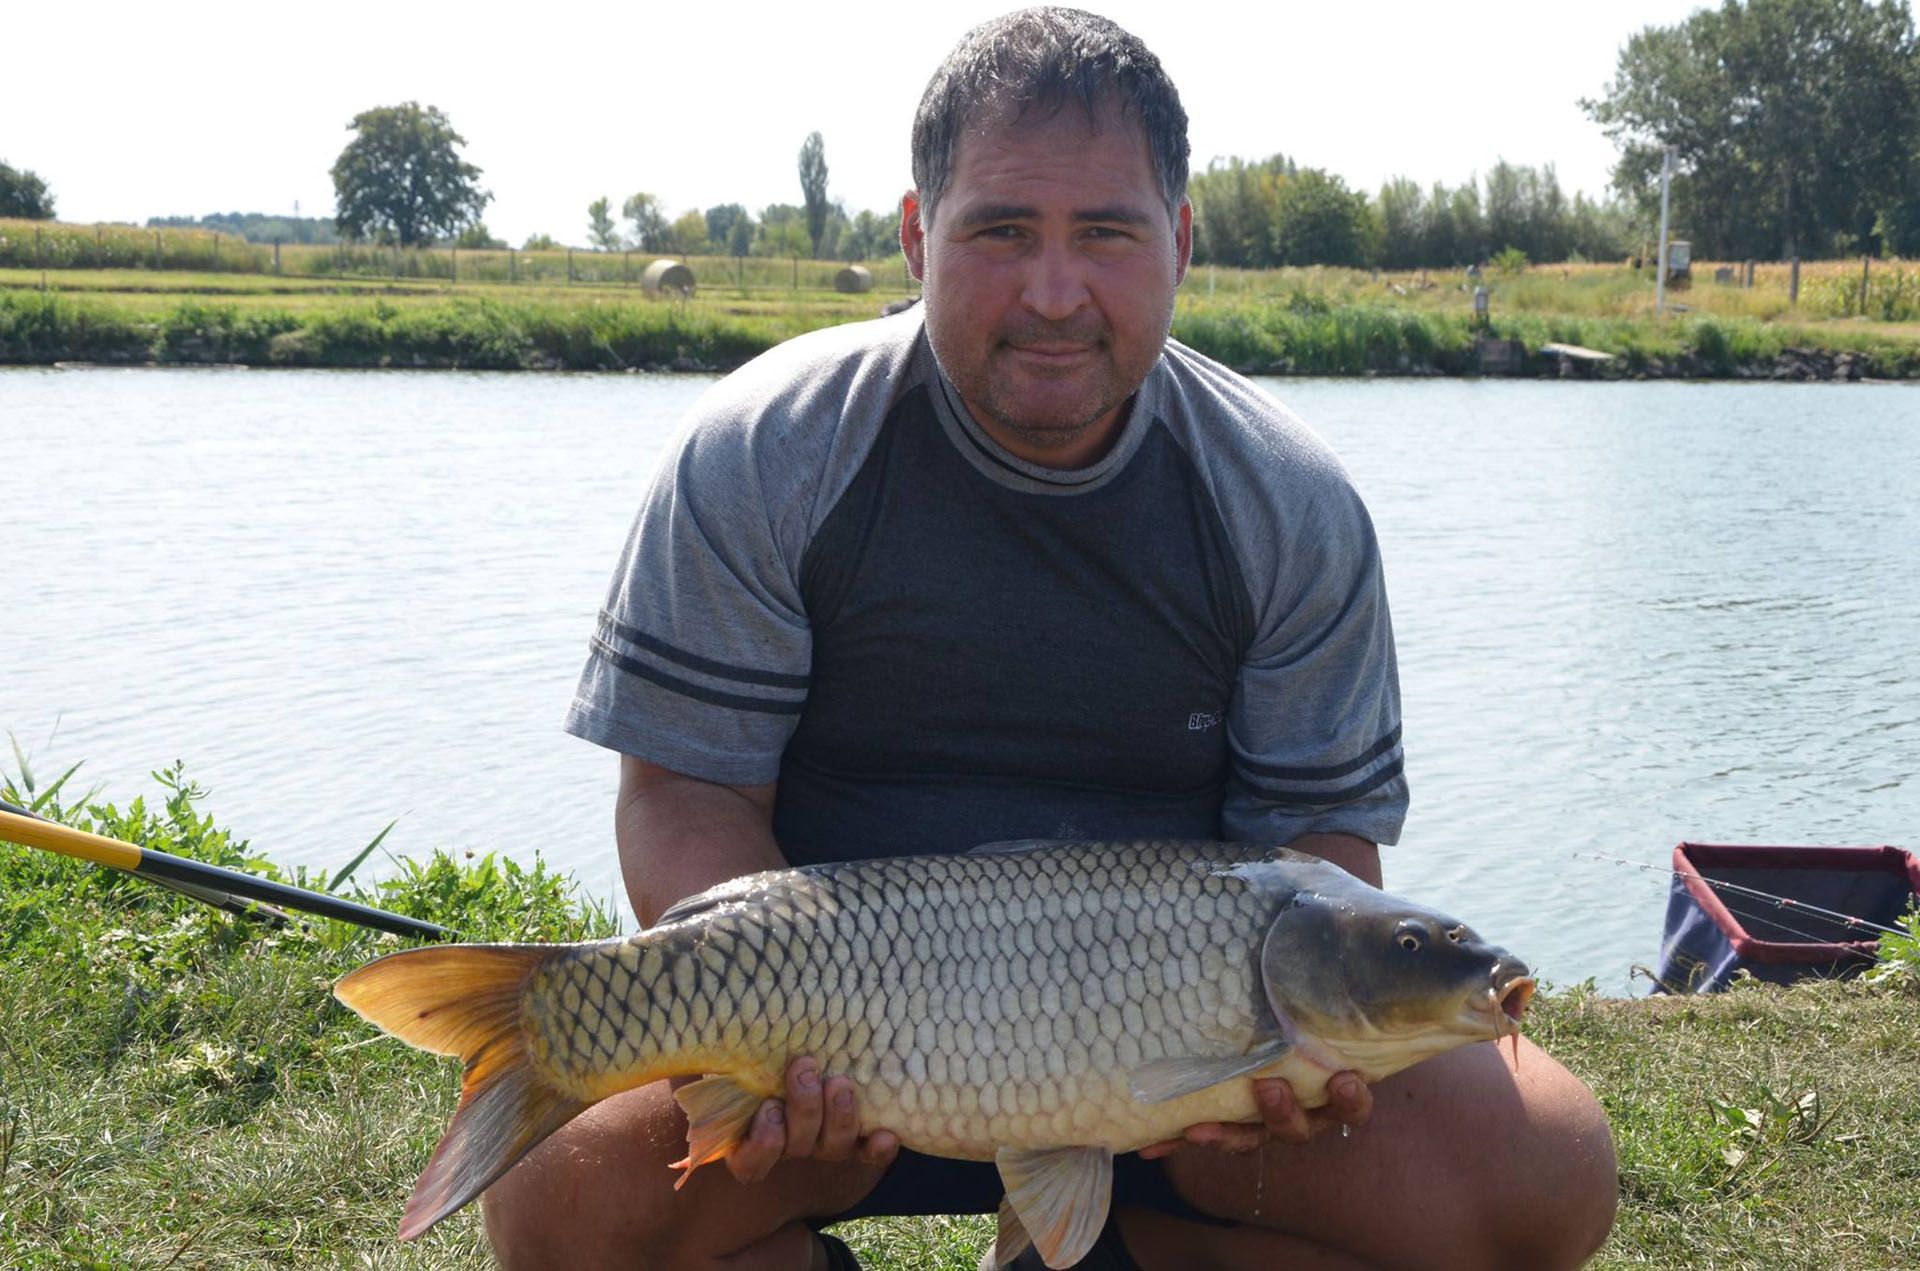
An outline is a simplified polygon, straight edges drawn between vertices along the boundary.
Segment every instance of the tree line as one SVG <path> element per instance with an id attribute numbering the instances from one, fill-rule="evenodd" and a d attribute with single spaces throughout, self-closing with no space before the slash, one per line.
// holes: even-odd
<path id="1" fill-rule="evenodd" d="M 1394 269 L 1458 266 L 1482 262 L 1501 252 L 1522 252 L 1529 260 L 1620 259 L 1637 249 L 1641 234 L 1633 208 L 1620 200 L 1598 202 L 1578 193 L 1567 199 L 1550 164 L 1540 169 L 1498 161 L 1483 180 L 1477 175 L 1453 188 L 1439 182 L 1427 189 L 1403 176 L 1385 182 L 1376 198 L 1348 187 L 1341 177 L 1276 154 L 1262 161 L 1218 160 L 1191 178 L 1188 191 L 1194 207 L 1196 263 L 1252 268 L 1301 265 L 1376 266 Z"/>

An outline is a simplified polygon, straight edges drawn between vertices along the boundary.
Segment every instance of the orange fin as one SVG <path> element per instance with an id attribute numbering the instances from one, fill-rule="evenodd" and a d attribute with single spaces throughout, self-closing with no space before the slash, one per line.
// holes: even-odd
<path id="1" fill-rule="evenodd" d="M 408 1201 L 399 1232 L 402 1239 L 413 1239 L 469 1202 L 542 1140 L 589 1105 L 547 1085 L 532 1067 L 521 1019 L 520 992 L 532 970 L 560 951 L 551 946 L 449 945 L 410 950 L 390 955 L 348 974 L 334 985 L 335 997 L 376 1026 L 410 1044 L 433 1053 L 458 1056 L 466 1063 L 460 1105 Z"/>
<path id="2" fill-rule="evenodd" d="M 678 1191 L 699 1167 L 726 1157 L 743 1138 L 758 1108 L 768 1095 L 764 1092 L 748 1088 L 735 1077 L 727 1075 L 709 1075 L 675 1090 L 675 1098 L 688 1117 L 688 1149 L 686 1157 L 672 1164 L 683 1171 L 674 1187 Z"/>

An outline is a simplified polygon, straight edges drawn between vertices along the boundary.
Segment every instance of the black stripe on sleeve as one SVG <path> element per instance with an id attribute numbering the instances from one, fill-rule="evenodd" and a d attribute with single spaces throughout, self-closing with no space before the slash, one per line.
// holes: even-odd
<path id="1" fill-rule="evenodd" d="M 1278 780 L 1302 782 L 1321 782 L 1345 776 L 1366 766 L 1398 745 L 1401 737 L 1401 725 L 1397 725 L 1360 756 L 1342 764 L 1320 768 L 1275 766 L 1248 759 L 1241 764 L 1247 771 Z"/>
<path id="2" fill-rule="evenodd" d="M 1304 807 L 1329 807 L 1357 800 L 1402 774 L 1405 759 L 1399 756 L 1374 774 L 1346 788 L 1327 792 L 1280 791 L 1257 783 L 1242 775 L 1236 774 L 1236 780 L 1246 789 L 1277 804 Z"/>
<path id="3" fill-rule="evenodd" d="M 604 639 L 596 635 L 591 642 L 592 651 L 616 667 L 676 693 L 708 704 L 740 710 L 774 714 L 800 714 L 804 705 L 803 701 L 777 701 L 715 691 L 661 672 L 613 649 Z"/>
<path id="4" fill-rule="evenodd" d="M 604 609 L 599 616 L 602 629 L 610 629 L 622 639 L 655 655 L 702 673 L 741 682 L 780 688 L 803 689 L 808 687 L 809 677 L 733 666 L 681 650 L 616 619 Z"/>

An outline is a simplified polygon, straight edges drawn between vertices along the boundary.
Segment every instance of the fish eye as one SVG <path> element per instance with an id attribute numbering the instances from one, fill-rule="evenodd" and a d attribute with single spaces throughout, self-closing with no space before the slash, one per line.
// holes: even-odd
<path id="1" fill-rule="evenodd" d="M 1422 946 L 1422 942 L 1419 936 L 1413 932 L 1404 930 L 1397 936 L 1397 943 L 1404 949 L 1411 951 L 1418 951 Z"/>

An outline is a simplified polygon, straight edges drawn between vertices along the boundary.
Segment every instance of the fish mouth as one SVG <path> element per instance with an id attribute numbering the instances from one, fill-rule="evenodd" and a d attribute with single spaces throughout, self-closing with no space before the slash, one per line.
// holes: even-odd
<path id="1" fill-rule="evenodd" d="M 1490 991 L 1495 1005 L 1512 1032 L 1518 1032 L 1521 1019 L 1537 987 L 1537 979 L 1528 975 L 1522 975 L 1510 980 L 1503 986 L 1497 986 Z"/>

